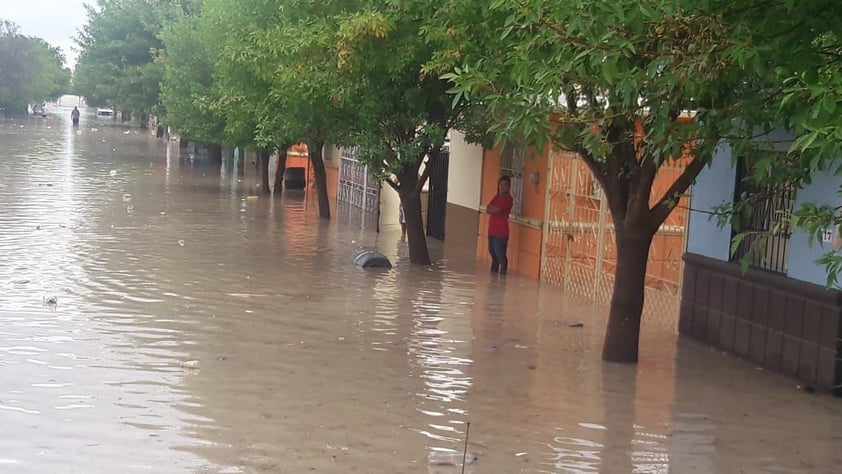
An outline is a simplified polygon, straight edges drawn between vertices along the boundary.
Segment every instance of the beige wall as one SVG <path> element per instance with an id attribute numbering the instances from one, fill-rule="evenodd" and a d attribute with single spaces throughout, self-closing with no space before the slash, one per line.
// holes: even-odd
<path id="1" fill-rule="evenodd" d="M 380 227 L 381 231 L 400 230 L 399 213 L 400 199 L 397 193 L 391 186 L 384 182 L 381 187 L 380 198 Z M 427 191 L 422 191 L 420 198 L 421 198 L 422 216 L 425 227 L 426 223 L 428 204 L 428 195 Z"/>
<path id="2" fill-rule="evenodd" d="M 450 135 L 450 153 L 447 197 L 448 203 L 455 204 L 470 209 L 479 209 L 482 180 L 483 151 L 480 146 L 466 143 L 462 132 L 452 131 Z"/>

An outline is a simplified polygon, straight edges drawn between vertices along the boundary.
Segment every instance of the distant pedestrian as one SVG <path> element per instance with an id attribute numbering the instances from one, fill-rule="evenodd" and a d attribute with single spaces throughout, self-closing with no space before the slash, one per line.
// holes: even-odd
<path id="1" fill-rule="evenodd" d="M 399 221 L 401 228 L 401 238 L 405 238 L 406 236 L 406 218 L 403 203 L 400 203 L 399 208 Z"/>
<path id="2" fill-rule="evenodd" d="M 498 183 L 498 192 L 488 205 L 486 209 L 489 216 L 488 234 L 489 250 L 492 259 L 491 268 L 491 272 L 506 275 L 508 267 L 507 248 L 509 237 L 509 224 L 508 226 L 509 215 L 513 206 L 513 198 L 509 192 L 511 185 L 511 180 L 509 176 L 502 176 Z"/>
<path id="3" fill-rule="evenodd" d="M 73 111 L 71 113 L 71 117 L 73 126 L 78 126 L 79 124 L 80 116 L 80 112 L 77 107 L 74 107 Z"/>

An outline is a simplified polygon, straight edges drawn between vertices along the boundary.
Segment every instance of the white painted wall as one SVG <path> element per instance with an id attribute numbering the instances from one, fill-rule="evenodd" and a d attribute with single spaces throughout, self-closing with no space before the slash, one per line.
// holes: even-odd
<path id="1" fill-rule="evenodd" d="M 481 146 L 469 144 L 465 141 L 463 133 L 453 130 L 450 134 L 450 153 L 447 198 L 449 203 L 472 209 L 478 209 L 481 194 L 483 150 Z"/>

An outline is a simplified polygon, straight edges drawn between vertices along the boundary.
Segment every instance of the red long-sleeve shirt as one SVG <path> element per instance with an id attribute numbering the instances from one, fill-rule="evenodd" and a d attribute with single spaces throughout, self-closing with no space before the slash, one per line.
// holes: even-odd
<path id="1" fill-rule="evenodd" d="M 488 232 L 489 237 L 509 237 L 509 227 L 508 225 L 509 215 L 513 206 L 513 197 L 509 194 L 497 194 L 488 205 L 499 208 L 498 212 L 490 213 Z"/>

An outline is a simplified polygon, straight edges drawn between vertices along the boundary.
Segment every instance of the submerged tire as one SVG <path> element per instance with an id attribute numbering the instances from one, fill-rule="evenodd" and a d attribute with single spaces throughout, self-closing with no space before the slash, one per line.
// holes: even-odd
<path id="1" fill-rule="evenodd" d="M 363 251 L 355 257 L 354 261 L 355 265 L 361 268 L 380 268 L 391 269 L 392 265 L 389 259 L 384 255 L 375 251 Z"/>

